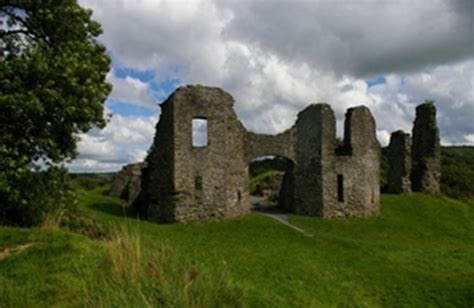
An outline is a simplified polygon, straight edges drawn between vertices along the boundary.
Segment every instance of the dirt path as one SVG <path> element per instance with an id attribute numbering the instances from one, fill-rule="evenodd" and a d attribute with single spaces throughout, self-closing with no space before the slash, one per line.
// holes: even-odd
<path id="1" fill-rule="evenodd" d="M 290 223 L 287 214 L 276 207 L 276 203 L 268 201 L 263 197 L 254 196 L 250 196 L 250 200 L 252 211 L 259 214 L 273 219 L 298 232 L 308 237 L 312 237 L 314 235 L 301 228 Z"/>
<path id="2" fill-rule="evenodd" d="M 4 250 L 0 250 L 0 260 L 4 259 L 16 253 L 18 253 L 22 251 L 27 249 L 33 245 L 32 243 L 25 243 L 27 244 L 16 245 L 18 246 L 2 249 Z"/>

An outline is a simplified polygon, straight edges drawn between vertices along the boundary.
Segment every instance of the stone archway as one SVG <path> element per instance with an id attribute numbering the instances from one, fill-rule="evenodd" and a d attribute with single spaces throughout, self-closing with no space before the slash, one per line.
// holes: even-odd
<path id="1" fill-rule="evenodd" d="M 264 209 L 268 209 L 272 210 L 278 208 L 278 212 L 289 212 L 292 210 L 291 205 L 293 197 L 293 178 L 294 162 L 290 159 L 286 157 L 278 155 L 265 155 L 252 159 L 249 163 L 249 199 L 251 208 L 259 210 L 259 206 L 262 205 Z"/>
<path id="2" fill-rule="evenodd" d="M 335 115 L 328 104 L 313 104 L 298 113 L 296 123 L 285 132 L 275 135 L 255 134 L 246 130 L 233 110 L 234 100 L 231 95 L 220 89 L 201 86 L 186 86 L 178 89 L 161 105 L 162 110 L 153 145 L 146 160 L 147 164 L 142 177 L 142 189 L 137 206 L 148 219 L 157 221 L 184 222 L 226 218 L 242 215 L 249 212 L 248 175 L 248 163 L 252 158 L 267 155 L 276 155 L 288 158 L 293 162 L 293 171 L 285 178 L 284 202 L 286 207 L 298 214 L 323 217 L 346 216 L 369 216 L 379 213 L 379 182 L 380 148 L 375 136 L 375 122 L 367 107 L 361 106 L 348 109 L 346 116 L 343 150 L 337 149 L 335 131 Z M 207 142 L 193 144 L 193 119 L 204 119 L 208 122 L 205 128 Z"/>

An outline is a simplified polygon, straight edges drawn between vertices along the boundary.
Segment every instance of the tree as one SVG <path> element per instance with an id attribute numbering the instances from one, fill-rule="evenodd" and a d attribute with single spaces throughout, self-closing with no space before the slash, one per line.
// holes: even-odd
<path id="1" fill-rule="evenodd" d="M 21 183 L 31 182 L 31 177 L 40 176 L 39 167 L 50 171 L 42 173 L 42 182 L 45 186 L 55 181 L 54 175 L 59 164 L 76 156 L 77 135 L 94 127 L 104 127 L 106 123 L 104 115 L 103 104 L 111 90 L 111 85 L 106 82 L 106 76 L 110 68 L 110 61 L 105 52 L 105 47 L 95 39 L 102 33 L 100 24 L 91 19 L 92 12 L 79 6 L 76 0 L 2 0 L 0 7 L 0 200 L 0 222 L 11 220 L 12 214 L 23 204 L 27 203 L 31 207 L 38 196 L 39 191 Z M 29 221 L 22 224 L 31 224 L 36 222 Z"/>

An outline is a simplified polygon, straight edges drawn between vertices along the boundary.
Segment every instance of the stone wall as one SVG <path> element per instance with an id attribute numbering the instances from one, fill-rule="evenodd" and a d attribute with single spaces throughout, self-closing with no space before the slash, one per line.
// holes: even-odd
<path id="1" fill-rule="evenodd" d="M 142 171 L 142 189 L 134 205 L 141 217 L 156 221 L 171 221 L 174 219 L 175 205 L 173 201 L 174 187 L 174 165 L 175 161 L 174 156 L 174 107 L 173 102 L 176 93 L 173 93 L 165 102 L 161 104 L 161 115 L 156 127 L 156 132 L 153 143 L 149 151 L 146 161 L 147 166 Z"/>
<path id="2" fill-rule="evenodd" d="M 408 193 L 412 191 L 433 194 L 440 194 L 441 165 L 441 149 L 439 137 L 439 132 L 436 121 L 436 109 L 433 103 L 429 101 L 416 107 L 416 116 L 412 132 L 413 136 L 411 143 L 409 135 L 399 131 L 393 133 L 389 147 L 389 163 L 390 165 L 387 190 L 393 193 Z"/>
<path id="3" fill-rule="evenodd" d="M 284 132 L 276 135 L 257 134 L 250 132 L 246 133 L 247 155 L 247 160 L 250 161 L 258 157 L 266 156 L 270 156 L 270 155 L 283 157 L 293 161 L 294 159 L 294 140 L 295 138 L 294 133 L 295 129 L 289 129 Z"/>
<path id="4" fill-rule="evenodd" d="M 114 177 L 111 187 L 110 191 L 110 195 L 121 198 L 127 201 L 127 205 L 131 205 L 135 200 L 139 194 L 141 189 L 141 174 L 144 167 L 146 163 L 135 163 L 124 166 Z"/>
<path id="5" fill-rule="evenodd" d="M 335 151 L 331 144 L 335 142 L 335 120 L 333 112 L 329 105 L 325 104 L 318 104 L 309 106 L 298 114 L 295 126 L 296 132 L 295 155 L 294 178 L 294 198 L 292 208 L 298 214 L 314 216 L 323 216 L 324 212 L 325 199 L 329 194 L 327 185 L 325 186 L 323 180 L 330 166 L 328 161 L 325 160 L 328 151 Z"/>
<path id="6" fill-rule="evenodd" d="M 238 216 L 249 212 L 248 163 L 252 158 L 269 155 L 278 155 L 291 160 L 290 167 L 284 177 L 279 200 L 285 208 L 299 214 L 324 217 L 343 216 L 367 216 L 377 214 L 379 210 L 379 187 L 380 149 L 375 137 L 375 123 L 367 107 L 350 108 L 347 113 L 344 146 L 336 150 L 336 123 L 333 110 L 326 104 L 311 105 L 299 113 L 295 126 L 284 132 L 274 136 L 247 132 L 233 111 L 233 98 L 221 89 L 199 86 L 187 86 L 178 89 L 162 105 L 162 111 L 154 142 L 147 159 L 148 167 L 143 170 L 142 191 L 136 203 L 137 207 L 144 216 L 155 221 L 178 222 L 198 221 Z M 194 118 L 207 119 L 207 147 L 194 147 L 192 143 L 192 122 Z"/>
<path id="7" fill-rule="evenodd" d="M 178 89 L 163 105 L 162 117 L 164 122 L 158 124 L 154 150 L 147 159 L 150 163 L 144 178 L 147 188 L 140 200 L 141 208 L 145 208 L 148 218 L 159 221 L 178 222 L 198 221 L 214 218 L 233 217 L 249 212 L 248 187 L 248 168 L 244 148 L 246 132 L 233 111 L 233 97 L 219 89 L 199 86 L 187 86 Z M 192 119 L 207 119 L 208 133 L 208 145 L 204 147 L 194 147 L 192 143 Z M 160 180 L 161 174 L 166 176 Z"/>
<path id="8" fill-rule="evenodd" d="M 380 208 L 380 146 L 378 143 L 375 132 L 375 121 L 370 111 L 365 105 L 348 109 L 345 121 L 343 146 L 346 150 L 342 151 L 334 150 L 328 154 L 327 161 L 332 158 L 334 166 L 332 168 L 335 172 L 328 168 L 325 175 L 329 192 L 326 203 L 325 211 L 323 216 L 328 217 L 346 216 L 347 217 L 366 217 L 379 214 Z M 334 146 L 333 142 L 330 146 Z"/>
<path id="9" fill-rule="evenodd" d="M 439 132 L 436 120 L 436 109 L 433 102 L 427 102 L 416 107 L 416 117 L 413 128 L 413 137 L 412 150 L 413 164 L 411 176 L 412 188 L 413 191 L 434 194 L 440 193 L 441 163 L 441 149 L 439 137 Z"/>
<path id="10" fill-rule="evenodd" d="M 388 177 L 387 191 L 393 193 L 411 193 L 411 183 L 410 176 L 412 163 L 411 158 L 411 140 L 410 135 L 400 130 L 391 134 L 390 143 L 388 147 L 389 170 Z"/>

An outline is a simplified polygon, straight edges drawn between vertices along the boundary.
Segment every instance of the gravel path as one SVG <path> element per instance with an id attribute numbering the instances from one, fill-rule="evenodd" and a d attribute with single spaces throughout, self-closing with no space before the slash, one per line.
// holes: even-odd
<path id="1" fill-rule="evenodd" d="M 312 237 L 314 235 L 301 228 L 290 223 L 287 214 L 276 207 L 276 203 L 267 200 L 263 197 L 255 196 L 250 196 L 251 207 L 254 212 L 273 219 L 298 232 L 308 237 Z"/>

